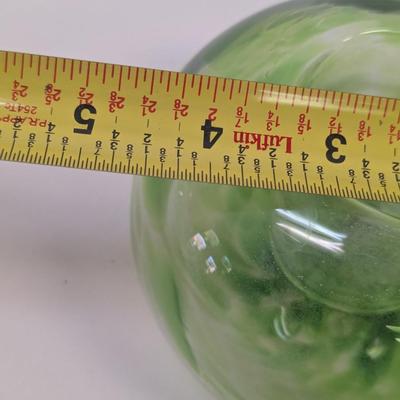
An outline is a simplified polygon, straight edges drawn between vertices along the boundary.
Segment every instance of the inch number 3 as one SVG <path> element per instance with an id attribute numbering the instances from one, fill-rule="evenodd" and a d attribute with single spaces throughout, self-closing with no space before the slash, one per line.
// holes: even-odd
<path id="1" fill-rule="evenodd" d="M 346 138 L 342 135 L 338 133 L 334 133 L 336 134 L 329 134 L 325 140 L 325 144 L 327 149 L 326 156 L 327 160 L 333 163 L 339 164 L 344 162 L 346 157 L 343 155 L 335 156 L 335 155 L 339 150 L 339 148 L 335 146 L 334 141 L 338 141 L 340 144 L 345 145 L 347 144 Z"/>
<path id="2" fill-rule="evenodd" d="M 95 107 L 93 105 L 89 104 L 81 104 L 76 107 L 76 108 L 74 112 L 74 118 L 77 123 L 81 125 L 82 125 L 86 126 L 82 128 L 74 128 L 73 132 L 76 133 L 81 134 L 85 134 L 89 135 L 92 133 L 95 121 L 93 118 L 84 118 L 83 115 L 82 115 L 84 111 L 88 111 L 91 115 L 96 115 L 97 112 Z"/>

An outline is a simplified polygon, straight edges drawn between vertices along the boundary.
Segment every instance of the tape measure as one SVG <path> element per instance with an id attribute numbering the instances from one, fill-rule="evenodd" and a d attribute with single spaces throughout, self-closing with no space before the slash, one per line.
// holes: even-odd
<path id="1" fill-rule="evenodd" d="M 0 55 L 0 98 L 0 159 L 4 160 L 203 182 L 393 202 L 400 203 L 400 100 L 318 89 L 305 88 L 135 67 L 3 51 Z"/>

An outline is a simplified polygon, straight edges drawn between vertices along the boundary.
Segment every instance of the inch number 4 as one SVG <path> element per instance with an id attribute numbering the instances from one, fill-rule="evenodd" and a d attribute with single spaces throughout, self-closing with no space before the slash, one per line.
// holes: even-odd
<path id="1" fill-rule="evenodd" d="M 201 130 L 202 130 L 204 134 L 203 139 L 203 148 L 208 149 L 212 148 L 217 141 L 221 136 L 223 133 L 223 128 L 219 127 L 212 126 L 212 122 L 210 119 L 206 119 L 204 125 L 201 126 Z M 211 133 L 215 133 L 214 137 L 211 139 Z"/>

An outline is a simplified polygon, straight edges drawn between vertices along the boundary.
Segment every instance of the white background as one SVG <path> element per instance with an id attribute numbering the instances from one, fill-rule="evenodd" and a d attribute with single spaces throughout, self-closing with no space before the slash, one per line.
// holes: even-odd
<path id="1" fill-rule="evenodd" d="M 171 347 L 160 328 L 137 279 L 130 244 L 130 197 L 132 177 L 120 175 L 0 162 L 0 400 L 68 400 L 72 399 L 121 400 L 208 400 L 213 398 L 199 383 Z M 180 70 L 190 58 L 219 33 L 249 15 L 279 1 L 257 0 L 236 1 L 228 0 L 155 0 L 151 1 L 123 0 L 1 0 L 0 49 L 174 70 Z"/>

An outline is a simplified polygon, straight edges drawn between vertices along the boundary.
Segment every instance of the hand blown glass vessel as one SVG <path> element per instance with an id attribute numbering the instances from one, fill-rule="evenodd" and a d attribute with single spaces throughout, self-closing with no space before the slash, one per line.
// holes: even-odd
<path id="1" fill-rule="evenodd" d="M 400 400 L 400 205 L 303 194 L 144 178 L 135 178 L 132 206 L 132 222 L 134 251 L 141 274 L 167 329 L 179 350 L 201 377 L 223 400 Z M 322 0 L 318 1 L 292 1 L 264 11 L 242 22 L 215 40 L 188 64 L 186 71 L 233 78 L 400 98 L 400 0 Z"/>

